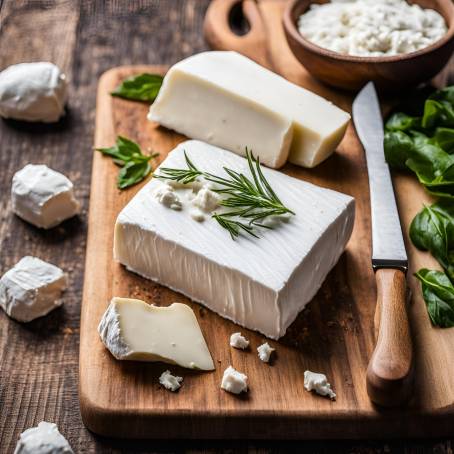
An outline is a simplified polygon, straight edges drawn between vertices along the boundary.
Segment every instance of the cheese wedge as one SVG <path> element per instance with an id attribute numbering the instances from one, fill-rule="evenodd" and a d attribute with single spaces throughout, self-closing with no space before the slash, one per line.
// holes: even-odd
<path id="1" fill-rule="evenodd" d="M 148 304 L 140 300 L 114 297 L 104 314 L 98 327 L 98 331 L 104 344 L 116 359 L 123 360 L 148 361 L 154 362 L 159 361 L 192 369 L 213 370 L 214 365 L 209 351 L 195 316 L 191 308 L 185 304 L 175 303 L 168 307 L 159 307 Z"/>
<path id="2" fill-rule="evenodd" d="M 176 290 L 205 305 L 222 316 L 273 338 L 281 337 L 297 315 L 314 296 L 331 268 L 335 265 L 351 234 L 354 218 L 354 200 L 349 196 L 295 179 L 277 171 L 263 168 L 264 175 L 282 202 L 296 213 L 288 222 L 283 222 L 272 230 L 262 230 L 259 239 L 243 235 L 234 240 L 211 216 L 199 223 L 191 217 L 191 209 L 184 202 L 180 211 L 168 208 L 153 195 L 163 182 L 154 178 L 130 201 L 117 218 L 114 239 L 114 258 L 134 272 Z M 247 160 L 225 150 L 197 141 L 188 141 L 179 145 L 162 163 L 162 167 L 186 168 L 184 150 L 197 168 L 222 176 L 224 166 L 249 175 Z M 179 199 L 184 201 L 186 197 L 182 193 Z"/>
<path id="3" fill-rule="evenodd" d="M 329 157 L 343 137 L 350 115 L 323 98 L 286 80 L 236 52 L 213 51 L 197 54 L 179 62 L 169 70 L 157 98 L 150 108 L 148 118 L 189 137 L 202 140 L 244 156 L 247 146 L 267 166 L 277 168 L 284 164 L 288 156 L 292 163 L 306 167 L 313 167 Z"/>

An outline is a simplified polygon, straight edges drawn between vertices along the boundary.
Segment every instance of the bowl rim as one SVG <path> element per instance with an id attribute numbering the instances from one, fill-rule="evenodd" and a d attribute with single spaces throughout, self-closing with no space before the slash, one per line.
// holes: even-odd
<path id="1" fill-rule="evenodd" d="M 284 28 L 287 33 L 302 46 L 314 53 L 319 55 L 343 62 L 358 63 L 391 63 L 411 60 L 420 56 L 428 54 L 450 43 L 454 44 L 454 3 L 450 0 L 438 0 L 445 3 L 453 10 L 453 16 L 449 24 L 444 17 L 448 29 L 444 36 L 430 45 L 414 52 L 399 54 L 391 56 L 355 56 L 347 54 L 342 54 L 319 46 L 305 38 L 299 31 L 293 19 L 293 12 L 301 2 L 306 0 L 291 0 L 286 7 L 284 12 L 283 19 Z M 309 4 L 316 3 L 314 0 L 309 0 Z"/>

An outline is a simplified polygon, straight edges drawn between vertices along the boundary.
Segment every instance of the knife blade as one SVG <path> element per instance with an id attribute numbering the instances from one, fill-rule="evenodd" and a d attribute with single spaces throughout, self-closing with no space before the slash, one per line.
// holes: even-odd
<path id="1" fill-rule="evenodd" d="M 369 180 L 371 209 L 372 233 L 372 264 L 374 268 L 385 267 L 399 268 L 406 271 L 408 267 L 407 257 L 389 168 L 385 160 L 383 142 L 384 138 L 383 123 L 377 95 L 373 82 L 369 82 L 358 94 L 353 103 L 353 119 L 356 130 L 365 150 Z"/>
<path id="2" fill-rule="evenodd" d="M 370 398 L 374 403 L 384 406 L 395 406 L 408 401 L 412 393 L 413 375 L 413 346 L 406 304 L 406 273 L 408 266 L 408 261 L 389 168 L 385 160 L 383 141 L 384 137 L 383 124 L 378 97 L 373 83 L 369 82 L 360 92 L 355 99 L 352 106 L 353 120 L 357 133 L 365 151 L 369 180 L 372 232 L 372 266 L 375 272 L 377 288 L 377 302 L 374 322 L 377 339 L 376 345 L 368 365 L 366 377 L 367 390 Z"/>

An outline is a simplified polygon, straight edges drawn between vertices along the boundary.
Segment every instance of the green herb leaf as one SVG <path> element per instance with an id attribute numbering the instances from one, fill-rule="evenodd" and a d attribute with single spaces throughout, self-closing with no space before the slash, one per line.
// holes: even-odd
<path id="1" fill-rule="evenodd" d="M 120 170 L 117 181 L 117 185 L 119 189 L 124 189 L 133 185 L 143 180 L 151 171 L 151 167 L 147 161 L 138 162 L 130 161 Z"/>
<path id="2" fill-rule="evenodd" d="M 107 148 L 97 148 L 96 150 L 108 156 L 112 157 L 115 164 L 122 167 L 118 175 L 117 184 L 118 188 L 124 189 L 139 182 L 147 176 L 151 172 L 150 160 L 158 156 L 158 153 L 154 153 L 150 155 L 144 155 L 141 150 L 138 144 L 122 136 L 118 136 L 114 146 Z"/>
<path id="3" fill-rule="evenodd" d="M 385 133 L 384 142 L 385 158 L 388 164 L 393 168 L 404 170 L 408 170 L 406 163 L 407 159 L 409 159 L 412 154 L 414 146 L 413 140 L 403 131 L 386 131 Z"/>
<path id="4" fill-rule="evenodd" d="M 433 137 L 434 143 L 446 152 L 450 154 L 454 154 L 454 129 L 442 127 L 438 127 L 435 132 Z"/>
<path id="5" fill-rule="evenodd" d="M 454 205 L 451 203 L 438 203 L 423 208 L 413 220 L 410 227 L 410 237 L 413 243 L 418 249 L 427 250 L 433 255 L 446 271 L 450 279 L 454 280 Z"/>
<path id="6" fill-rule="evenodd" d="M 388 131 L 408 131 L 412 129 L 417 129 L 421 127 L 421 119 L 418 117 L 413 117 L 401 112 L 396 113 L 392 114 L 386 123 L 385 128 Z"/>
<path id="7" fill-rule="evenodd" d="M 127 99 L 150 102 L 154 101 L 158 94 L 163 81 L 163 77 L 156 74 L 143 73 L 137 76 L 131 77 L 123 81 L 110 95 L 120 97 Z"/>
<path id="8" fill-rule="evenodd" d="M 445 273 L 435 270 L 421 269 L 414 275 L 421 281 L 423 295 L 431 322 L 436 326 L 444 328 L 454 326 L 454 287 Z"/>

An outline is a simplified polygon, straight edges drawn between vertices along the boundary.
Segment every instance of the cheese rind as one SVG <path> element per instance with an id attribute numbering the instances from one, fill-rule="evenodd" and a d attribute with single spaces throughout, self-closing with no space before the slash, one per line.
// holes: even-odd
<path id="1" fill-rule="evenodd" d="M 38 427 L 33 427 L 26 430 L 21 434 L 15 449 L 14 454 L 74 454 L 68 442 L 62 434 L 58 430 L 56 424 L 43 421 L 38 424 Z"/>
<path id="2" fill-rule="evenodd" d="M 150 108 L 148 118 L 186 135 L 243 155 L 247 146 L 267 166 L 277 168 L 283 165 L 288 157 L 292 163 L 306 167 L 314 167 L 328 157 L 334 150 L 344 135 L 350 115 L 321 97 L 288 81 L 236 52 L 212 51 L 198 54 L 182 60 L 169 70 L 157 98 Z"/>
<path id="3" fill-rule="evenodd" d="M 26 221 L 40 228 L 48 229 L 56 226 L 65 220 L 74 216 L 80 212 L 80 206 L 74 195 L 72 182 L 64 175 L 44 165 L 38 165 L 28 164 L 13 176 L 11 195 L 13 212 Z"/>
<path id="4" fill-rule="evenodd" d="M 17 264 L 3 275 L 0 280 L 0 305 L 9 316 L 20 322 L 28 322 L 45 315 L 62 304 L 61 293 L 66 289 L 67 283 L 67 276 L 60 268 L 37 258 L 29 256 L 25 256 Z"/>
<path id="5" fill-rule="evenodd" d="M 115 358 L 121 360 L 148 361 L 152 362 L 159 361 L 192 369 L 213 370 L 214 366 L 211 356 L 193 311 L 189 306 L 175 302 L 169 307 L 158 307 L 139 300 L 114 297 L 111 302 L 100 322 L 98 329 L 102 342 Z"/>
<path id="6" fill-rule="evenodd" d="M 176 212 L 160 204 L 152 195 L 156 188 L 164 183 L 154 178 L 130 201 L 117 218 L 114 239 L 114 258 L 132 271 L 169 287 L 205 305 L 222 316 L 248 328 L 259 331 L 271 338 L 276 339 L 284 335 L 287 328 L 318 290 L 330 269 L 335 265 L 351 234 L 354 218 L 354 200 L 346 195 L 297 180 L 279 172 L 263 168 L 263 173 L 285 206 L 293 210 L 296 214 L 273 230 L 262 230 L 258 239 L 242 235 L 235 241 L 211 217 L 201 224 L 193 220 L 188 209 Z M 188 141 L 179 145 L 162 163 L 163 167 L 186 168 L 184 150 L 197 168 L 220 176 L 224 166 L 249 175 L 248 165 L 245 159 L 222 149 L 197 141 Z"/>

